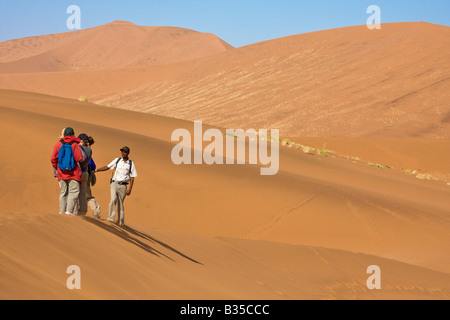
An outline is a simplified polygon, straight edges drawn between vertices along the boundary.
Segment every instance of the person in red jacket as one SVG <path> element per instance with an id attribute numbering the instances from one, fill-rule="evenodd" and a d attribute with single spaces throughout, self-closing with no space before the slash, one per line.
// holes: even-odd
<path id="1" fill-rule="evenodd" d="M 75 137 L 74 130 L 69 127 L 64 129 L 63 138 L 55 144 L 52 154 L 51 159 L 52 166 L 56 171 L 61 191 L 59 198 L 59 214 L 64 214 L 73 215 L 75 206 L 79 196 L 81 179 L 81 170 L 78 162 L 83 161 L 83 156 L 79 144 L 81 140 Z M 75 165 L 73 169 L 69 171 L 63 171 L 58 166 L 58 161 L 59 151 L 63 143 L 71 143 Z"/>

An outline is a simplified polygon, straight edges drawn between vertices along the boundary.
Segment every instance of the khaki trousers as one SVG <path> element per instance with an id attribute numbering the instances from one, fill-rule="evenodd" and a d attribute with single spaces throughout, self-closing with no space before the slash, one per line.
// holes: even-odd
<path id="1" fill-rule="evenodd" d="M 59 198 L 60 213 L 73 213 L 74 211 L 75 205 L 78 200 L 80 189 L 80 183 L 77 181 L 72 179 L 70 180 L 60 180 L 59 183 L 61 191 Z"/>
<path id="2" fill-rule="evenodd" d="M 95 197 L 92 196 L 91 185 L 91 175 L 89 175 L 89 180 L 88 180 L 86 193 L 87 203 L 88 206 L 91 210 L 93 214 L 96 218 L 100 218 L 101 216 L 101 210 L 100 206 L 96 200 Z"/>
<path id="3" fill-rule="evenodd" d="M 89 182 L 89 173 L 87 172 L 82 172 L 82 181 L 80 186 L 79 199 L 79 209 L 78 214 L 81 215 L 86 215 L 87 211 L 87 190 Z"/>
<path id="4" fill-rule="evenodd" d="M 107 220 L 114 223 L 116 212 L 116 203 L 118 208 L 118 223 L 120 226 L 124 226 L 124 205 L 123 205 L 126 195 L 127 185 L 122 185 L 117 182 L 111 182 L 111 199 L 109 205 L 109 214 Z"/>

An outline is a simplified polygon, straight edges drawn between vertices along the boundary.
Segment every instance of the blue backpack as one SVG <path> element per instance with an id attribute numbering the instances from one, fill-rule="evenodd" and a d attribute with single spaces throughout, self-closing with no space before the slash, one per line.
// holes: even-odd
<path id="1" fill-rule="evenodd" d="M 68 143 L 64 142 L 65 141 L 61 140 L 62 145 L 59 150 L 58 155 L 58 168 L 62 171 L 72 171 L 75 167 L 75 163 L 72 145 L 74 143 L 73 141 Z"/>

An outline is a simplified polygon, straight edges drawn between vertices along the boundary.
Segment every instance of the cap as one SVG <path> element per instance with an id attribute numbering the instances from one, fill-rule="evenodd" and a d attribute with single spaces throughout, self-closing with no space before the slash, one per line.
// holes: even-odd
<path id="1" fill-rule="evenodd" d="M 69 136 L 74 136 L 75 133 L 74 132 L 73 128 L 69 127 L 68 127 L 64 129 L 64 137 Z"/>
<path id="2" fill-rule="evenodd" d="M 124 151 L 125 152 L 130 153 L 130 151 L 129 147 L 125 146 L 124 147 L 120 149 L 120 151 Z"/>
<path id="3" fill-rule="evenodd" d="M 83 133 L 81 134 L 77 137 L 81 140 L 87 140 L 89 138 L 87 134 Z"/>

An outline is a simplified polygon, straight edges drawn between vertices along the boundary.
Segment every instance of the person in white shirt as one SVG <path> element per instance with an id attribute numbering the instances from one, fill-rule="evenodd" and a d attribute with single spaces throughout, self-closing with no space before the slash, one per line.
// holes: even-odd
<path id="1" fill-rule="evenodd" d="M 109 214 L 107 220 L 114 223 L 116 212 L 116 203 L 118 208 L 118 226 L 124 226 L 124 206 L 123 204 L 126 196 L 130 196 L 131 194 L 134 183 L 134 179 L 137 177 L 137 173 L 135 165 L 129 158 L 130 149 L 126 146 L 120 149 L 122 156 L 123 157 L 114 159 L 111 163 L 105 166 L 99 168 L 94 172 L 99 172 L 116 169 L 110 182 L 111 188 L 111 199 L 109 205 Z"/>

